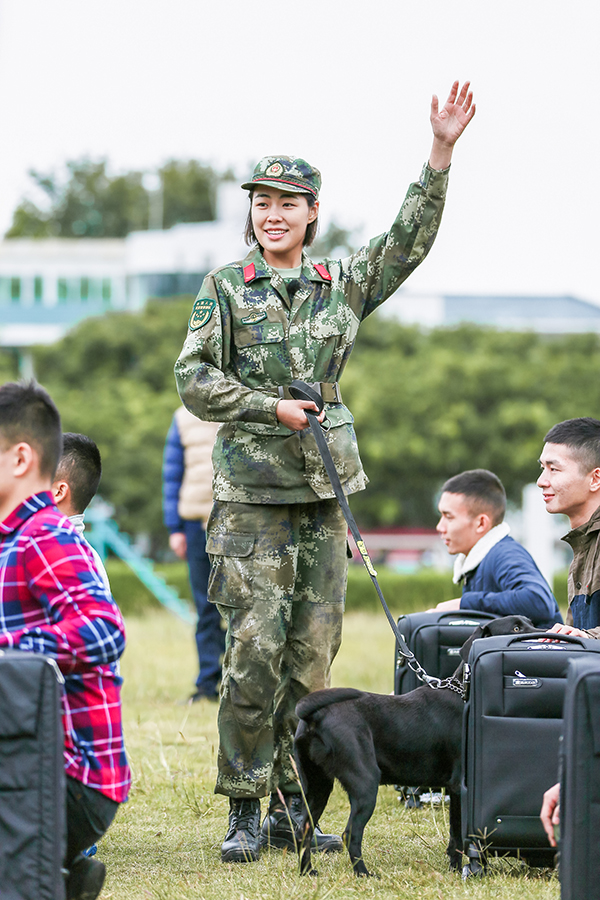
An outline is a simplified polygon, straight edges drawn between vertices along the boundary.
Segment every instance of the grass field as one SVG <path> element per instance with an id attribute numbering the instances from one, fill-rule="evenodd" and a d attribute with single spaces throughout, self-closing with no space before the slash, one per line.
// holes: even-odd
<path id="1" fill-rule="evenodd" d="M 319 878 L 298 877 L 296 857 L 275 851 L 263 854 L 257 864 L 225 865 L 220 862 L 220 847 L 226 829 L 228 800 L 213 793 L 217 752 L 216 705 L 204 701 L 191 707 L 185 704 L 195 677 L 194 643 L 191 629 L 166 613 L 153 611 L 144 617 L 128 619 L 128 647 L 121 666 L 125 680 L 123 696 L 126 739 L 133 775 L 132 794 L 98 849 L 109 870 L 102 900 L 197 900 L 322 900 L 372 898 L 463 898 L 547 900 L 561 895 L 556 875 L 544 870 L 528 869 L 516 860 L 493 861 L 488 877 L 465 882 L 448 872 L 445 853 L 448 826 L 446 809 L 434 807 L 405 811 L 393 787 L 381 787 L 377 808 L 365 832 L 364 849 L 366 864 L 379 878 L 355 879 L 346 853 L 318 859 Z M 383 614 L 357 613 L 346 614 L 344 640 L 334 668 L 333 683 L 388 693 L 392 687 L 394 640 Z M 323 828 L 342 833 L 348 814 L 348 802 L 342 791 L 337 787 L 322 820 Z"/>

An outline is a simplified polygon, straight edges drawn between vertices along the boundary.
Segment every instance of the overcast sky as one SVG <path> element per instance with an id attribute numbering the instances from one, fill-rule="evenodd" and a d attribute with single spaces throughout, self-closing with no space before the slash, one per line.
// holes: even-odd
<path id="1" fill-rule="evenodd" d="M 427 262 L 411 277 L 410 288 L 419 291 L 510 293 L 569 293 L 600 303 L 598 233 L 599 61 L 600 7 L 597 0 L 456 0 L 412 0 L 303 0 L 299 3 L 245 0 L 0 0 L 0 230 L 5 231 L 17 201 L 28 189 L 28 168 L 46 170 L 83 155 L 109 158 L 114 169 L 153 168 L 169 158 L 197 158 L 222 169 L 231 166 L 244 178 L 259 157 L 277 152 L 303 156 L 322 170 L 324 182 L 321 198 L 324 224 L 332 218 L 369 238 L 389 227 L 409 182 L 417 177 L 431 145 L 429 110 L 432 92 L 444 99 L 454 78 L 471 79 L 477 104 L 477 115 L 456 148 L 442 230 Z"/>

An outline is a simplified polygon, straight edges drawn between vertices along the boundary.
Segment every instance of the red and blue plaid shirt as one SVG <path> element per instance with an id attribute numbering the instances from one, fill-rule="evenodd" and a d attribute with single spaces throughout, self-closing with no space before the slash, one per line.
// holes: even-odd
<path id="1" fill-rule="evenodd" d="M 122 731 L 120 689 L 122 680 L 117 673 L 116 664 L 124 649 L 125 637 L 123 621 L 119 610 L 95 569 L 90 549 L 65 517 L 59 513 L 49 492 L 41 492 L 29 498 L 0 523 L 0 646 L 44 654 L 55 659 L 65 679 L 62 707 L 65 738 L 65 769 L 67 774 L 119 803 L 126 799 L 130 781 Z"/>

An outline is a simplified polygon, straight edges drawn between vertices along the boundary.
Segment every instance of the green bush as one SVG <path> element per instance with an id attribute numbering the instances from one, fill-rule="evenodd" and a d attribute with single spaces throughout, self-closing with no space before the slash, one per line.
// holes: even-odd
<path id="1" fill-rule="evenodd" d="M 432 570 L 425 569 L 415 573 L 399 573 L 383 566 L 377 566 L 377 579 L 387 604 L 395 615 L 406 614 L 423 610 L 434 606 L 439 602 L 458 596 L 459 590 L 452 582 L 450 573 L 442 573 Z M 346 610 L 351 611 L 359 610 L 376 611 L 382 607 L 367 570 L 361 565 L 350 565 L 349 569 L 346 602 Z"/>
<path id="2" fill-rule="evenodd" d="M 402 574 L 385 567 L 378 567 L 378 580 L 386 601 L 395 614 L 408 613 L 428 608 L 443 600 L 456 596 L 457 588 L 452 584 L 450 575 L 427 570 L 413 574 Z M 131 616 L 141 616 L 148 610 L 159 606 L 158 602 L 127 565 L 119 559 L 109 558 L 106 565 L 113 595 L 124 615 Z M 350 565 L 349 569 L 346 608 L 350 610 L 376 611 L 380 609 L 380 602 L 367 572 L 362 566 Z M 184 561 L 155 565 L 155 570 L 180 596 L 191 604 L 191 592 L 189 584 L 187 565 Z"/>
<path id="3" fill-rule="evenodd" d="M 386 602 L 395 616 L 421 611 L 433 607 L 439 602 L 459 596 L 461 589 L 452 583 L 451 574 L 427 569 L 412 573 L 400 573 L 381 565 L 377 570 L 377 577 Z M 122 560 L 110 558 L 106 565 L 114 598 L 125 616 L 140 616 L 150 609 L 157 609 L 160 604 Z M 382 607 L 369 575 L 362 565 L 351 564 L 349 568 L 346 607 L 348 611 L 360 610 L 377 612 Z M 155 571 L 171 586 L 176 590 L 181 598 L 192 604 L 187 565 L 184 561 L 155 565 Z M 556 574 L 554 581 L 554 592 L 564 617 L 567 606 L 567 572 Z"/>

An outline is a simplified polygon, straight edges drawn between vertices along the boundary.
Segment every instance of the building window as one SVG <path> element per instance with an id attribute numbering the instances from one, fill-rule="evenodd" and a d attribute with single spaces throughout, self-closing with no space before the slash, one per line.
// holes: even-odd
<path id="1" fill-rule="evenodd" d="M 63 303 L 66 302 L 68 289 L 67 284 L 67 278 L 59 278 L 57 282 L 57 295 L 59 302 Z"/>
<path id="2" fill-rule="evenodd" d="M 40 303 L 43 299 L 43 278 L 40 276 L 35 276 L 34 281 L 34 301 Z"/>
<path id="3" fill-rule="evenodd" d="M 112 288 L 111 279 L 106 279 L 106 278 L 102 280 L 102 300 L 108 303 L 111 299 Z"/>
<path id="4" fill-rule="evenodd" d="M 90 286 L 89 279 L 85 277 L 82 277 L 80 283 L 80 297 L 82 301 L 86 301 L 89 299 L 90 291 Z"/>
<path id="5" fill-rule="evenodd" d="M 17 277 L 10 278 L 10 293 L 12 302 L 17 302 L 20 300 L 21 292 L 21 279 Z"/>

